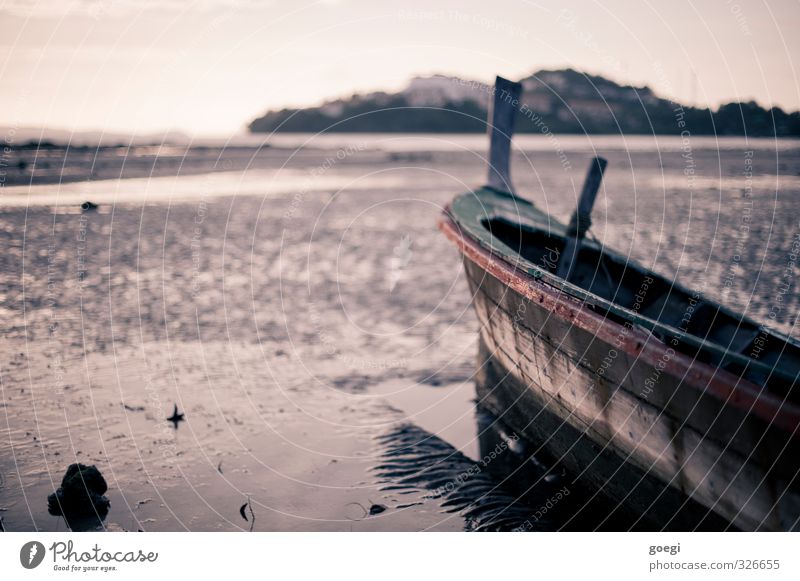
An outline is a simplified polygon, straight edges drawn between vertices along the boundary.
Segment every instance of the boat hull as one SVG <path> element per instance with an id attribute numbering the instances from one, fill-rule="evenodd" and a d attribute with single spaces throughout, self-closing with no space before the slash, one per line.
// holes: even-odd
<path id="1" fill-rule="evenodd" d="M 494 351 L 480 338 L 476 377 L 477 397 L 480 407 L 488 412 L 503 432 L 516 434 L 530 443 L 538 461 L 556 469 L 562 468 L 568 472 L 566 488 L 580 487 L 588 501 L 578 506 L 563 525 L 562 530 L 583 530 L 587 527 L 593 530 L 676 531 L 704 531 L 737 530 L 733 525 L 652 475 L 639 469 L 611 450 L 592 439 L 587 430 L 574 427 L 543 401 L 531 387 L 521 382 L 493 355 Z"/>
<path id="2" fill-rule="evenodd" d="M 468 237 L 446 216 L 439 225 L 461 250 L 480 329 L 482 348 L 479 388 L 480 401 L 513 431 L 545 449 L 581 480 L 623 506 L 639 511 L 658 528 L 720 527 L 722 522 L 742 530 L 796 530 L 800 516 L 800 497 L 797 480 L 799 451 L 791 420 L 775 423 L 759 397 L 748 398 L 750 387 L 738 385 L 739 379 L 692 361 L 634 327 L 602 317 L 562 291 L 517 270 Z"/>

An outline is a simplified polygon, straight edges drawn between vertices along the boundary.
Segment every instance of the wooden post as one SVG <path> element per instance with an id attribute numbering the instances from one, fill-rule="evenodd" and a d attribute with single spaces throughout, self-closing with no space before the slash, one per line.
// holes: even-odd
<path id="1" fill-rule="evenodd" d="M 557 275 L 568 281 L 580 250 L 581 242 L 591 225 L 591 214 L 598 190 L 601 184 L 604 172 L 608 161 L 600 157 L 595 157 L 592 161 L 576 208 L 567 227 L 567 238 L 564 250 L 559 262 Z"/>
<path id="2" fill-rule="evenodd" d="M 503 192 L 514 193 L 514 189 L 511 181 L 510 168 L 511 138 L 513 134 L 515 120 L 519 104 L 519 100 L 522 90 L 522 85 L 497 76 L 495 86 L 494 99 L 489 111 L 488 128 L 490 141 L 488 177 L 487 185 L 492 188 Z"/>

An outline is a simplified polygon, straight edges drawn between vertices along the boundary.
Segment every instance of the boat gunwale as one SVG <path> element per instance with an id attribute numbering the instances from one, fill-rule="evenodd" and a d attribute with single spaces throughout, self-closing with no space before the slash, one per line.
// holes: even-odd
<path id="1" fill-rule="evenodd" d="M 621 349 L 626 353 L 651 365 L 663 365 L 663 369 L 692 387 L 717 398 L 725 405 L 732 405 L 798 437 L 800 425 L 800 408 L 786 398 L 781 398 L 765 388 L 723 369 L 698 360 L 678 351 L 664 361 L 667 345 L 652 334 L 636 327 L 626 328 L 623 341 L 619 341 L 622 325 L 588 308 L 589 302 L 578 298 L 509 262 L 507 258 L 487 248 L 476 239 L 468 235 L 451 214 L 451 206 L 448 205 L 439 219 L 438 226 L 448 238 L 456 244 L 461 252 L 484 270 L 528 299 L 562 319 Z"/>
<path id="2" fill-rule="evenodd" d="M 699 349 L 715 353 L 721 360 L 737 361 L 742 365 L 757 369 L 769 376 L 779 377 L 791 385 L 798 381 L 798 375 L 792 376 L 775 367 L 741 353 L 733 352 L 715 342 L 646 316 L 564 280 L 546 270 L 533 265 L 516 251 L 501 240 L 494 239 L 482 223 L 477 231 L 481 234 L 489 234 L 490 241 L 482 241 L 479 236 L 474 237 L 477 242 L 508 262 L 513 259 L 531 276 L 545 281 L 552 286 L 584 302 L 601 308 L 645 327 L 650 326 L 649 330 L 662 329 L 678 339 Z M 527 229 L 536 229 L 552 236 L 554 226 L 565 230 L 565 226 L 540 210 L 528 200 L 490 187 L 483 187 L 455 198 L 454 203 L 464 198 L 475 197 L 484 192 L 490 193 L 495 199 L 481 199 L 481 206 L 484 211 L 484 220 L 500 219 Z M 800 349 L 800 342 L 785 334 L 770 328 L 705 297 L 702 293 L 692 292 L 676 281 L 668 281 L 672 289 L 677 290 L 688 296 L 695 296 L 698 303 L 713 305 L 719 312 L 758 328 L 761 333 Z M 640 274 L 659 278 L 667 282 L 664 278 L 607 248 L 597 241 L 585 240 L 583 246 L 592 248 L 612 259 L 622 259 L 627 268 L 637 270 Z M 547 228 L 519 220 L 525 216 L 518 204 L 526 205 L 530 210 L 547 217 Z M 516 209 L 517 221 L 498 211 L 497 202 L 503 200 L 513 202 Z M 450 204 L 446 211 L 456 218 Z M 468 224 L 464 222 L 465 230 L 470 231 Z M 508 251 L 504 254 L 498 251 L 504 249 Z"/>

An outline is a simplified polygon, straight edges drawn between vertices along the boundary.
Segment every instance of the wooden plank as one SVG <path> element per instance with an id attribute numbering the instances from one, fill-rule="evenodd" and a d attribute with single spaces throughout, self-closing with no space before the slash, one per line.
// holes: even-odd
<path id="1" fill-rule="evenodd" d="M 490 140 L 488 175 L 488 186 L 503 192 L 514 193 L 510 170 L 511 140 L 513 133 L 522 87 L 521 83 L 515 83 L 498 76 L 494 88 L 494 96 L 489 117 L 488 131 Z"/>
<path id="2" fill-rule="evenodd" d="M 596 196 L 602 182 L 603 173 L 607 164 L 606 160 L 600 157 L 595 157 L 590 165 L 576 208 L 567 227 L 567 237 L 564 250 L 558 265 L 557 275 L 565 280 L 569 281 L 571 275 L 579 254 L 582 241 L 591 225 L 591 213 L 595 202 Z"/>

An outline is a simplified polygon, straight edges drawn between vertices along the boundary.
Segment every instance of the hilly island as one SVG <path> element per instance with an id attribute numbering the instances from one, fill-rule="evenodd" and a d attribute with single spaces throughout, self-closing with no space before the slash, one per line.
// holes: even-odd
<path id="1" fill-rule="evenodd" d="M 728 103 L 712 109 L 683 105 L 657 95 L 648 87 L 625 86 L 600 76 L 589 75 L 570 69 L 541 71 L 521 80 L 524 90 L 515 131 L 523 133 L 606 134 L 682 134 L 766 137 L 800 137 L 800 112 L 786 112 L 776 107 L 766 109 L 754 102 Z M 328 101 L 316 107 L 271 111 L 251 122 L 248 127 L 252 133 L 288 132 L 479 133 L 486 131 L 485 119 L 493 88 L 485 83 L 440 75 L 414 78 L 404 90 L 396 93 L 376 92 Z"/>

